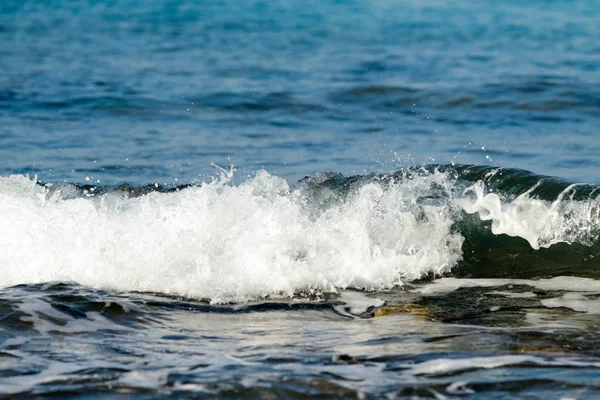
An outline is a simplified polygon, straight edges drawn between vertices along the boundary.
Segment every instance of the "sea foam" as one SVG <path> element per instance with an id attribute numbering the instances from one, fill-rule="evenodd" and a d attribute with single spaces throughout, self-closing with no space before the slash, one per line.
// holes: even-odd
<path id="1" fill-rule="evenodd" d="M 451 229 L 457 212 L 450 204 L 452 181 L 446 174 L 438 173 L 400 182 L 369 182 L 356 186 L 344 197 L 331 193 L 309 197 L 304 189 L 293 190 L 285 180 L 261 170 L 256 176 L 236 186 L 230 184 L 230 175 L 201 185 L 170 193 L 155 192 L 134 198 L 116 191 L 96 196 L 72 196 L 72 189 L 44 187 L 24 176 L 0 177 L 0 286 L 56 281 L 73 281 L 87 286 L 125 291 L 147 291 L 209 299 L 213 302 L 241 302 L 265 296 L 290 296 L 301 291 L 311 293 L 331 292 L 347 288 L 374 290 L 387 288 L 430 274 L 439 274 L 450 270 L 461 258 L 462 237 Z M 422 200 L 430 194 L 433 186 L 447 191 L 447 200 L 426 205 Z"/>
<path id="2" fill-rule="evenodd" d="M 531 194 L 535 187 L 514 198 L 491 191 L 481 179 L 468 187 L 451 172 L 432 170 L 424 173 L 344 178 L 337 174 L 317 174 L 300 182 L 294 189 L 283 179 L 263 171 L 238 185 L 231 184 L 233 172 L 221 171 L 223 175 L 213 181 L 171 192 L 150 191 L 135 197 L 121 190 L 83 190 L 73 185 L 40 185 L 33 179 L 22 176 L 0 177 L 0 287 L 56 281 L 72 281 L 92 287 L 129 291 L 146 291 L 208 299 L 214 303 L 246 301 L 267 296 L 292 296 L 296 294 L 318 294 L 346 289 L 382 290 L 430 275 L 440 275 L 448 272 L 462 260 L 463 237 L 459 229 L 463 212 L 477 213 L 482 220 L 490 220 L 493 234 L 523 237 L 535 249 L 561 242 L 591 245 L 598 240 L 600 207 L 597 197 L 590 196 L 586 201 L 572 199 L 573 186 L 567 187 L 554 201 L 540 200 Z"/>
<path id="3" fill-rule="evenodd" d="M 572 199 L 577 185 L 573 184 L 564 189 L 554 201 L 546 201 L 538 199 L 531 195 L 538 185 L 543 184 L 543 179 L 522 194 L 512 199 L 504 199 L 502 194 L 490 192 L 484 182 L 480 180 L 463 191 L 466 197 L 455 200 L 457 204 L 465 211 L 470 214 L 477 213 L 481 220 L 491 221 L 492 232 L 497 235 L 502 234 L 522 238 L 528 241 L 532 248 L 548 247 L 557 243 L 579 243 L 591 246 L 597 241 L 600 230 L 600 202 L 597 197 L 590 196 L 586 201 Z"/>

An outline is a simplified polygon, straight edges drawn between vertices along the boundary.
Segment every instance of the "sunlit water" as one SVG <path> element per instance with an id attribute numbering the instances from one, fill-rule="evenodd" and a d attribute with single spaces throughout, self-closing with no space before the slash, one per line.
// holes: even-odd
<path id="1" fill-rule="evenodd" d="M 600 9 L 595 2 L 485 2 L 458 5 L 447 2 L 154 2 L 121 0 L 60 2 L 5 1 L 0 4 L 0 352 L 0 395 L 8 397 L 273 398 L 600 398 L 600 355 L 597 348 L 600 307 L 599 91 Z"/>

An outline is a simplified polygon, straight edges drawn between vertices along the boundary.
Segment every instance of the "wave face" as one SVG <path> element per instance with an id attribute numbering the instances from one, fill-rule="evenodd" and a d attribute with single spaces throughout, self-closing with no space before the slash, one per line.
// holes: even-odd
<path id="1" fill-rule="evenodd" d="M 263 171 L 239 185 L 231 184 L 233 171 L 223 171 L 221 178 L 198 185 L 168 189 L 152 185 L 144 187 L 101 187 L 64 184 L 43 184 L 24 176 L 0 177 L 0 287 L 54 281 L 72 281 L 91 287 L 172 294 L 207 299 L 214 303 L 242 302 L 267 296 L 292 296 L 299 293 L 316 294 L 348 288 L 381 290 L 426 277 L 452 273 L 458 276 L 544 276 L 556 272 L 592 276 L 598 272 L 600 217 L 599 187 L 591 185 L 576 185 L 554 178 L 538 176 L 524 171 L 472 166 L 441 165 L 375 175 L 347 177 L 333 173 L 319 173 L 298 182 L 293 188 L 283 179 Z"/>

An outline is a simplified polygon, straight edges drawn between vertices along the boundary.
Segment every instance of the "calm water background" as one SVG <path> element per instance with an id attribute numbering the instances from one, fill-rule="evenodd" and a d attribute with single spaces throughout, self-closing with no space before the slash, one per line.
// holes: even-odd
<path id="1" fill-rule="evenodd" d="M 600 219 L 597 186 L 585 186 L 556 201 L 567 181 L 600 184 L 600 4 L 595 1 L 242 1 L 4 1 L 0 2 L 0 356 L 0 396 L 32 398 L 77 397 L 159 398 L 163 397 L 246 398 L 600 398 L 599 302 Z M 491 169 L 466 170 L 464 185 L 449 175 L 423 175 L 380 191 L 375 177 L 345 180 L 338 175 L 317 175 L 293 192 L 278 176 L 293 184 L 305 176 L 327 171 L 364 175 L 431 163 L 487 165 L 507 168 L 503 179 Z M 494 218 L 507 217 L 521 239 L 500 234 L 476 217 L 494 206 L 480 195 L 472 218 L 456 210 L 453 198 L 479 179 L 502 195 Z M 233 182 L 206 184 L 172 193 L 149 193 L 156 183 L 170 187 L 209 180 L 234 164 Z M 537 188 L 545 202 L 510 202 L 540 180 L 510 167 L 556 177 Z M 423 276 L 438 271 L 455 275 L 395 287 L 399 279 Z M 129 198 L 114 187 L 125 182 L 139 188 Z M 37 176 L 46 189 L 23 177 L 5 178 L 10 174 Z"/>
<path id="2" fill-rule="evenodd" d="M 38 174 L 41 180 L 84 182 L 86 177 L 106 183 L 190 182 L 215 171 L 211 164 L 238 166 L 249 173 L 264 168 L 293 182 L 307 174 L 329 170 L 348 174 L 383 171 L 424 162 L 482 164 L 521 168 L 580 181 L 598 182 L 600 101 L 598 70 L 600 63 L 600 9 L 595 1 L 501 2 L 386 1 L 382 2 L 288 1 L 149 2 L 132 0 L 55 2 L 6 0 L 0 8 L 0 174 Z"/>

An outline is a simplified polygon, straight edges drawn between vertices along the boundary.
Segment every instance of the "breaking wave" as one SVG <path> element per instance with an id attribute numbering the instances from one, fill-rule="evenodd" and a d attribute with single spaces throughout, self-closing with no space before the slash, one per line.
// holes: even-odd
<path id="1" fill-rule="evenodd" d="M 451 274 L 463 277 L 547 277 L 558 273 L 592 277 L 599 275 L 600 203 L 598 185 L 578 185 L 555 178 L 534 175 L 526 171 L 477 166 L 444 165 L 413 168 L 386 174 L 347 177 L 334 173 L 318 173 L 291 186 L 286 180 L 263 171 L 237 186 L 231 183 L 233 171 L 223 171 L 218 180 L 169 189 L 157 185 L 108 187 L 42 183 L 25 176 L 0 177 L 0 287 L 56 281 L 75 282 L 92 287 L 129 291 L 157 292 L 210 300 L 214 303 L 243 302 L 257 298 L 333 292 L 346 288 L 381 290 L 423 278 Z"/>

